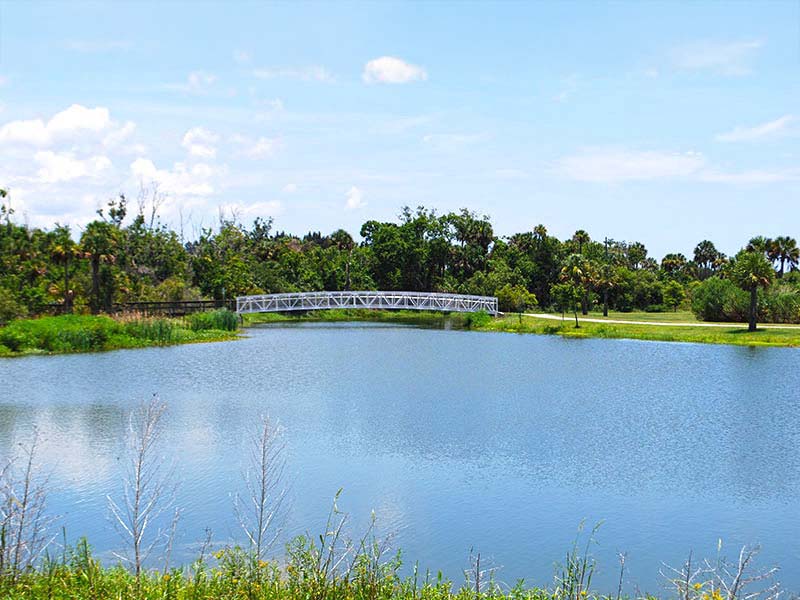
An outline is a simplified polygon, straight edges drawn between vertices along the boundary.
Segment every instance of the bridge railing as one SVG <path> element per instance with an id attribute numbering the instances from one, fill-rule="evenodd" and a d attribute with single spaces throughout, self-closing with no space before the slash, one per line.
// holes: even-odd
<path id="1" fill-rule="evenodd" d="M 425 310 L 451 312 L 472 312 L 485 311 L 490 314 L 498 314 L 497 297 L 439 293 L 392 291 L 332 291 L 330 292 L 304 292 L 243 296 L 236 299 L 236 309 L 238 313 L 305 311 L 344 308 L 373 309 L 394 309 Z"/>

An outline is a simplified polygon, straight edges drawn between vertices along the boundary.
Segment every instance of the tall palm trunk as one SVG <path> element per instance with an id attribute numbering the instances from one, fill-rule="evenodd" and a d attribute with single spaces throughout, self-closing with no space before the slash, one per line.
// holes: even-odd
<path id="1" fill-rule="evenodd" d="M 99 312 L 100 304 L 100 293 L 99 272 L 100 260 L 99 256 L 92 256 L 91 262 L 92 272 L 92 296 L 93 300 L 92 304 L 92 312 L 95 313 Z"/>
<path id="2" fill-rule="evenodd" d="M 69 256 L 65 257 L 64 270 L 64 310 L 66 314 L 72 314 L 72 294 L 70 293 L 69 284 L 70 279 L 69 274 Z"/>

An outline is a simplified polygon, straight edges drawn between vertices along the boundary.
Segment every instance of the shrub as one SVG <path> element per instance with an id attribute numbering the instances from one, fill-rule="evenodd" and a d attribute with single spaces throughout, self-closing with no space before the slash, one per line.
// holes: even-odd
<path id="1" fill-rule="evenodd" d="M 479 328 L 486 325 L 491 322 L 492 318 L 486 311 L 482 310 L 474 313 L 467 313 L 464 322 L 466 327 L 471 328 Z"/>
<path id="2" fill-rule="evenodd" d="M 500 310 L 504 312 L 523 312 L 530 308 L 536 307 L 538 304 L 536 296 L 521 285 L 513 285 L 507 284 L 497 291 L 498 305 Z"/>

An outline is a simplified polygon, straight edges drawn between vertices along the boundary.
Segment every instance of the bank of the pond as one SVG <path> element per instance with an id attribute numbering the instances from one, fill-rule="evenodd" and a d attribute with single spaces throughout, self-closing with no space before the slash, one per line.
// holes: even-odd
<path id="1" fill-rule="evenodd" d="M 356 321 L 400 323 L 434 327 L 448 326 L 473 330 L 552 335 L 574 338 L 604 338 L 758 346 L 800 347 L 800 328 L 777 328 L 761 327 L 755 332 L 749 332 L 744 324 L 722 324 L 713 327 L 691 326 L 686 314 L 664 313 L 666 322 L 674 320 L 675 324 L 634 322 L 630 323 L 614 322 L 591 322 L 579 317 L 580 327 L 576 328 L 574 318 L 567 316 L 563 320 L 525 315 L 509 314 L 493 318 L 483 313 L 453 313 L 446 315 L 441 313 L 421 311 L 341 310 L 337 309 L 294 314 L 265 313 L 244 315 L 244 326 L 268 323 L 305 322 L 339 322 Z M 642 318 L 638 315 L 615 317 L 610 321 Z"/>
<path id="2" fill-rule="evenodd" d="M 710 327 L 637 322 L 633 323 L 609 322 L 595 322 L 579 319 L 579 325 L 576 329 L 574 317 L 568 316 L 561 320 L 515 314 L 483 319 L 475 328 L 486 331 L 494 331 L 557 335 L 573 338 L 595 338 L 636 339 L 640 340 L 758 346 L 800 347 L 800 328 L 760 328 L 753 332 L 749 332 L 746 325 L 732 324 L 726 326 Z"/>
<path id="3" fill-rule="evenodd" d="M 51 354 L 91 352 L 120 349 L 228 340 L 237 337 L 238 317 L 230 311 L 213 311 L 205 313 L 197 313 L 181 318 L 135 317 L 117 318 L 101 315 L 69 315 L 15 320 L 0 329 L 0 357 L 18 356 L 34 354 Z"/>

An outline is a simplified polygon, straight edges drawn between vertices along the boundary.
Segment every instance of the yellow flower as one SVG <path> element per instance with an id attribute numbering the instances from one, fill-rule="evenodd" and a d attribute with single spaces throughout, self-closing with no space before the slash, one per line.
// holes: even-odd
<path id="1" fill-rule="evenodd" d="M 261 568 L 265 568 L 268 564 L 266 561 L 260 560 L 259 559 L 258 566 Z"/>
<path id="2" fill-rule="evenodd" d="M 693 586 L 695 590 L 699 590 L 702 588 L 703 584 L 701 583 L 694 583 Z"/>
<path id="3" fill-rule="evenodd" d="M 164 574 L 163 579 L 165 581 L 169 581 L 171 577 L 172 576 L 168 573 L 166 574 Z"/>
<path id="4" fill-rule="evenodd" d="M 582 597 L 586 597 L 587 596 L 587 592 L 586 590 L 582 590 L 580 593 L 580 594 Z"/>

